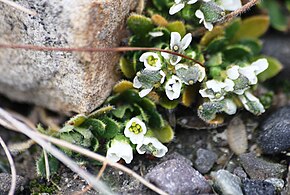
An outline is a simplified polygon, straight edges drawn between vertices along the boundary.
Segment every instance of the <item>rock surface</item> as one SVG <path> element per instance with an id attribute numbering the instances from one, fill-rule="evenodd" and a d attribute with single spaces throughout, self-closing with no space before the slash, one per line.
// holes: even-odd
<path id="1" fill-rule="evenodd" d="M 12 178 L 10 174 L 4 173 L 0 173 L 0 194 L 8 194 L 9 191 L 11 186 L 11 180 Z M 18 192 L 22 191 L 24 188 L 25 181 L 23 177 L 17 175 L 16 180 L 16 190 L 14 191 Z"/>
<path id="2" fill-rule="evenodd" d="M 243 193 L 241 187 L 241 182 L 240 178 L 230 173 L 229 171 L 225 170 L 220 170 L 216 172 L 212 172 L 211 175 L 213 177 L 214 185 L 217 191 L 221 192 L 221 194 L 226 195 L 243 195 Z"/>
<path id="3" fill-rule="evenodd" d="M 211 192 L 211 187 L 204 177 L 197 171 L 188 164 L 188 161 L 181 158 L 171 159 L 164 162 L 156 166 L 146 174 L 145 178 L 156 185 L 163 190 L 170 194 L 179 194 L 188 195 L 203 194 L 207 194 Z"/>
<path id="4" fill-rule="evenodd" d="M 275 195 L 276 193 L 275 187 L 270 183 L 265 181 L 259 180 L 252 180 L 246 179 L 242 181 L 243 187 L 243 189 L 244 195 Z"/>
<path id="5" fill-rule="evenodd" d="M 62 111 L 88 112 L 93 110 L 103 102 L 110 93 L 112 87 L 119 78 L 115 65 L 118 61 L 119 54 L 113 53 L 85 53 L 44 52 L 4 49 L 0 49 L 0 92 L 14 100 L 30 102 L 39 105 L 47 107 L 53 110 Z M 135 5 L 137 1 L 133 0 L 124 1 L 122 0 L 46 0 L 20 0 L 16 2 L 25 7 L 37 12 L 37 16 L 31 16 L 2 3 L 0 5 L 0 43 L 28 44 L 44 46 L 63 47 L 98 47 L 98 48 L 119 46 L 120 40 L 127 34 L 123 32 L 126 18 Z"/>
<path id="6" fill-rule="evenodd" d="M 283 151 L 290 151 L 290 106 L 289 106 L 278 110 L 265 120 L 261 126 L 261 131 L 258 140 L 259 145 L 264 153 L 267 154 L 274 154 L 279 153 Z"/>
<path id="7" fill-rule="evenodd" d="M 283 178 L 286 172 L 287 167 L 280 164 L 271 162 L 270 162 L 262 158 L 258 158 L 254 153 L 246 153 L 239 156 L 242 165 L 246 172 L 250 177 L 252 179 L 257 179 L 264 180 L 270 178 Z"/>
<path id="8" fill-rule="evenodd" d="M 217 154 L 216 154 L 212 151 L 200 148 L 199 150 L 198 148 L 196 155 L 197 157 L 194 163 L 196 169 L 203 174 L 207 173 L 212 168 L 218 157 Z"/>

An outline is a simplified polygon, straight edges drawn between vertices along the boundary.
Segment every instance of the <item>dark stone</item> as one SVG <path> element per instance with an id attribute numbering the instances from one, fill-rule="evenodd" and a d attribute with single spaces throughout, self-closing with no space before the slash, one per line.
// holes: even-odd
<path id="1" fill-rule="evenodd" d="M 156 185 L 156 186 L 170 194 L 194 195 L 197 194 L 207 194 L 211 192 L 211 187 L 205 178 L 197 171 L 188 164 L 186 160 L 178 158 L 176 159 L 171 159 L 164 162 L 156 166 L 148 172 L 145 177 L 146 179 Z"/>
<path id="2" fill-rule="evenodd" d="M 242 165 L 244 169 L 251 179 L 257 179 L 264 180 L 268 178 L 283 178 L 286 172 L 286 166 L 268 161 L 262 158 L 258 158 L 254 153 L 246 153 L 239 156 Z"/>
<path id="3" fill-rule="evenodd" d="M 290 53 L 290 38 L 289 34 L 273 33 L 264 36 L 263 39 L 263 48 L 262 53 L 267 55 L 273 57 L 277 58 L 284 66 L 284 68 L 277 78 L 277 79 L 281 80 L 282 79 L 290 79 L 289 75 L 290 67 L 290 63 L 289 59 Z"/>
<path id="4" fill-rule="evenodd" d="M 241 182 L 240 178 L 230 173 L 229 171 L 225 170 L 220 170 L 216 172 L 212 172 L 211 175 L 213 179 L 214 183 L 214 188 L 215 186 L 216 191 L 220 192 L 220 194 L 227 195 L 243 195 L 241 187 Z"/>
<path id="5" fill-rule="evenodd" d="M 261 127 L 261 131 L 259 136 L 258 139 L 258 143 L 264 154 L 275 154 L 279 153 L 283 151 L 290 151 L 290 106 L 288 106 L 280 109 L 274 113 L 262 123 Z"/>
<path id="6" fill-rule="evenodd" d="M 242 167 L 238 167 L 234 169 L 233 173 L 241 179 L 247 178 L 247 175 L 245 171 L 244 171 Z"/>
<path id="7" fill-rule="evenodd" d="M 252 180 L 246 179 L 242 181 L 243 187 L 243 191 L 244 195 L 275 195 L 276 193 L 275 187 L 270 183 L 265 181 L 259 180 Z"/>
<path id="8" fill-rule="evenodd" d="M 8 194 L 9 191 L 11 186 L 11 180 L 12 178 L 10 174 L 6 173 L 0 173 L 0 194 Z M 17 174 L 16 181 L 16 187 L 15 191 L 18 192 L 20 192 L 24 190 L 25 179 L 21 176 L 18 176 Z"/>
<path id="9" fill-rule="evenodd" d="M 203 174 L 204 174 L 210 171 L 210 170 L 213 166 L 216 161 L 218 156 L 213 152 L 212 151 L 200 148 L 199 150 L 198 148 L 196 155 L 197 157 L 194 163 L 196 169 Z"/>

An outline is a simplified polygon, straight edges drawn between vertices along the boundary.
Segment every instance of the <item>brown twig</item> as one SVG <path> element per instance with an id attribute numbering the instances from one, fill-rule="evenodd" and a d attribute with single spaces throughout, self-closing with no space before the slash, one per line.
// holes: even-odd
<path id="1" fill-rule="evenodd" d="M 157 193 L 163 195 L 168 195 L 167 193 L 157 187 L 146 180 L 135 172 L 128 168 L 118 163 L 113 162 L 109 160 L 105 157 L 101 155 L 81 147 L 75 145 L 65 141 L 58 139 L 36 132 L 23 123 L 14 119 L 8 112 L 0 108 L 0 124 L 10 129 L 24 134 L 33 139 L 44 148 L 58 159 L 60 157 L 59 152 L 56 152 L 56 148 L 51 145 L 47 145 L 46 141 L 50 142 L 54 144 L 71 150 L 78 153 L 101 162 L 107 162 L 107 164 L 124 172 L 133 177 L 146 186 Z M 84 175 L 84 170 L 78 170 L 78 173 L 87 180 L 91 184 L 98 183 L 96 179 L 91 177 L 89 174 Z M 69 166 L 67 162 L 61 161 L 72 169 L 77 167 L 72 167 L 75 163 L 71 162 Z M 94 186 L 95 189 L 100 186 Z"/>
<path id="2" fill-rule="evenodd" d="M 25 13 L 29 14 L 33 16 L 36 16 L 37 14 L 36 12 L 26 8 L 12 1 L 8 0 L 0 0 L 0 2 L 2 2 L 12 7 Z"/>
<path id="3" fill-rule="evenodd" d="M 220 24 L 225 23 L 229 21 L 238 16 L 247 11 L 252 7 L 256 5 L 259 1 L 260 0 L 251 0 L 240 8 L 228 14 L 221 19 L 218 23 Z"/>
<path id="4" fill-rule="evenodd" d="M 153 51 L 164 52 L 173 55 L 179 56 L 185 59 L 191 60 L 192 61 L 202 66 L 204 64 L 194 59 L 187 56 L 170 50 L 166 50 L 157 48 L 135 47 L 126 47 L 106 48 L 71 48 L 51 47 L 41 46 L 29 45 L 9 44 L 0 44 L 0 48 L 3 48 L 8 49 L 6 48 L 15 49 L 21 49 L 39 51 L 50 51 L 69 52 L 118 52 L 137 51 Z"/>
<path id="5" fill-rule="evenodd" d="M 1 136 L 0 137 L 0 143 L 5 152 L 6 155 L 10 165 L 11 170 L 11 174 L 12 178 L 11 181 L 11 185 L 8 195 L 13 195 L 15 193 L 16 183 L 16 170 L 13 159 L 9 151 L 9 150 L 6 145 Z"/>

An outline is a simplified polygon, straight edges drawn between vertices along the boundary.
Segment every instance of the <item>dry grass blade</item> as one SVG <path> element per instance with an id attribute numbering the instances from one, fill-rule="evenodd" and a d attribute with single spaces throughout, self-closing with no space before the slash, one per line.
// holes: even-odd
<path id="1" fill-rule="evenodd" d="M 25 13 L 29 14 L 33 16 L 37 15 L 37 14 L 36 12 L 26 8 L 12 1 L 8 0 L 0 0 L 0 2 L 2 2 L 12 7 Z"/>
<path id="2" fill-rule="evenodd" d="M 149 182 L 139 175 L 130 169 L 118 163 L 113 162 L 108 160 L 108 159 L 103 156 L 86 149 L 83 148 L 62 140 L 58 139 L 42 134 L 41 134 L 30 129 L 24 124 L 16 120 L 7 112 L 1 108 L 0 107 L 0 124 L 2 124 L 1 121 L 2 122 L 1 118 L 5 118 L 3 126 L 4 125 L 12 130 L 20 132 L 28 136 L 29 137 L 33 135 L 34 139 L 38 144 L 42 146 L 39 142 L 39 138 L 42 141 L 46 140 L 56 145 L 67 148 L 75 152 L 79 153 L 83 155 L 101 162 L 103 162 L 107 161 L 107 164 L 124 172 L 133 177 L 146 186 L 157 193 L 163 195 L 168 195 L 168 194 L 154 185 Z M 49 150 L 47 150 L 51 148 L 46 148 L 46 150 L 56 157 L 57 158 L 58 158 L 56 155 Z M 54 147 L 52 146 L 50 145 L 50 147 Z M 96 180 L 94 177 L 94 181 Z M 86 180 L 89 181 L 91 180 Z"/>
<path id="3" fill-rule="evenodd" d="M 11 185 L 8 195 L 13 195 L 15 193 L 16 185 L 16 170 L 13 159 L 6 145 L 1 136 L 0 137 L 0 143 L 5 152 L 6 155 L 10 165 L 12 178 L 11 183 Z"/>
<path id="4" fill-rule="evenodd" d="M 99 181 L 91 174 L 80 168 L 75 162 L 54 146 L 49 143 L 42 138 L 41 138 L 40 134 L 32 130 L 27 126 L 23 123 L 18 121 L 15 119 L 7 112 L 1 108 L 0 109 L 0 117 L 7 121 L 5 125 L 8 123 L 8 127 L 19 132 L 24 134 L 32 139 L 43 148 L 68 167 L 73 171 L 80 175 L 83 178 L 90 184 L 92 185 L 94 189 L 101 192 L 101 193 L 108 194 L 113 194 L 110 190 L 103 182 Z M 1 119 L 0 122 L 2 121 Z"/>

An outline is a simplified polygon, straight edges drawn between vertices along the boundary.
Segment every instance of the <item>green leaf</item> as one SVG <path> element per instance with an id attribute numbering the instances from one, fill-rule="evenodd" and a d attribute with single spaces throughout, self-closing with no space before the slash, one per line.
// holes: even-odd
<path id="1" fill-rule="evenodd" d="M 148 98 L 144 97 L 146 98 L 142 98 L 142 99 L 138 104 L 145 110 L 155 110 L 156 108 L 156 107 L 155 103 Z"/>
<path id="2" fill-rule="evenodd" d="M 199 106 L 198 110 L 198 114 L 199 118 L 200 118 L 206 122 L 210 122 L 212 120 L 216 118 L 216 114 L 222 111 L 223 107 L 223 105 L 219 102 L 206 102 Z"/>
<path id="3" fill-rule="evenodd" d="M 223 50 L 227 43 L 227 41 L 225 37 L 218 37 L 216 38 L 210 42 L 207 48 L 206 49 L 207 52 L 213 54 L 211 53 L 215 53 Z"/>
<path id="4" fill-rule="evenodd" d="M 134 34 L 142 36 L 147 35 L 154 27 L 154 25 L 151 19 L 146 17 L 142 15 L 134 14 L 130 15 L 127 21 L 127 24 L 129 28 Z"/>
<path id="5" fill-rule="evenodd" d="M 286 31 L 288 27 L 288 25 L 287 16 L 283 14 L 283 10 L 279 2 L 278 1 L 270 0 L 262 0 L 261 3 L 262 7 L 266 8 L 270 17 L 270 21 L 272 26 L 276 29 L 280 31 Z"/>
<path id="6" fill-rule="evenodd" d="M 87 118 L 86 116 L 82 114 L 79 114 L 73 117 L 68 121 L 67 120 L 66 124 L 74 126 L 80 126 Z"/>
<path id="7" fill-rule="evenodd" d="M 148 113 L 149 121 L 149 126 L 152 128 L 156 128 L 158 129 L 164 127 L 164 121 L 161 115 L 161 114 L 158 113 L 157 110 L 151 110 L 153 111 L 148 112 L 150 111 L 146 112 Z"/>
<path id="8" fill-rule="evenodd" d="M 100 145 L 98 140 L 95 138 L 92 140 L 93 151 L 96 152 L 98 151 Z"/>
<path id="9" fill-rule="evenodd" d="M 225 32 L 225 36 L 228 40 L 232 40 L 236 34 L 239 30 L 241 26 L 242 22 L 240 18 L 237 18 L 227 25 L 226 24 Z"/>
<path id="10" fill-rule="evenodd" d="M 205 65 L 209 67 L 216 66 L 217 66 L 221 65 L 223 61 L 222 58 L 222 53 L 220 52 L 218 53 L 217 53 L 211 56 L 208 61 L 207 61 Z"/>
<path id="11" fill-rule="evenodd" d="M 59 168 L 59 162 L 56 158 L 49 154 L 47 154 L 48 158 L 48 163 L 50 171 L 51 176 L 52 175 L 57 173 Z M 40 158 L 37 160 L 36 164 L 37 174 L 42 177 L 46 177 L 46 176 L 45 159 L 43 153 Z"/>
<path id="12" fill-rule="evenodd" d="M 195 102 L 196 98 L 195 98 L 197 93 L 196 88 L 196 86 L 190 85 L 188 87 L 187 85 L 183 91 L 182 98 L 182 104 L 187 107 L 189 107 Z"/>
<path id="13" fill-rule="evenodd" d="M 174 132 L 170 125 L 167 122 L 164 127 L 160 129 L 152 129 L 153 132 L 155 137 L 161 142 L 164 143 L 168 143 L 172 141 L 174 137 Z"/>
<path id="14" fill-rule="evenodd" d="M 93 137 L 93 135 L 91 131 L 89 131 L 91 130 L 83 127 L 75 127 L 74 130 L 79 133 L 85 138 L 83 139 L 92 139 Z"/>
<path id="15" fill-rule="evenodd" d="M 121 127 L 119 123 L 112 119 L 108 117 L 105 117 L 101 119 L 106 125 L 106 129 L 102 137 L 106 138 L 107 139 L 113 138 L 114 137 L 121 131 Z"/>
<path id="16" fill-rule="evenodd" d="M 164 9 L 168 8 L 170 3 L 170 0 L 152 0 L 154 6 L 160 11 L 162 11 Z"/>
<path id="17" fill-rule="evenodd" d="M 122 105 L 124 106 L 119 106 L 119 107 L 112 111 L 112 114 L 116 117 L 122 119 L 124 116 L 126 112 L 126 111 L 130 110 L 128 111 L 133 112 L 133 109 L 131 105 Z"/>
<path id="18" fill-rule="evenodd" d="M 167 109 L 171 109 L 169 110 L 176 108 L 178 106 L 179 102 L 179 100 L 170 100 L 164 95 L 162 96 L 161 96 L 158 103 L 164 108 Z"/>
<path id="19" fill-rule="evenodd" d="M 242 45 L 230 45 L 232 46 L 228 46 L 224 52 L 224 56 L 226 60 L 233 62 L 240 60 L 244 60 L 242 59 L 249 58 L 252 54 L 252 52 L 250 48 L 246 46 Z"/>
<path id="20" fill-rule="evenodd" d="M 102 136 L 104 133 L 106 128 L 106 124 L 101 121 L 102 120 L 96 119 L 88 119 L 82 126 L 82 127 L 90 129 L 93 135 L 96 136 Z"/>
<path id="21" fill-rule="evenodd" d="M 239 43 L 240 44 L 245 46 L 251 49 L 251 51 L 252 55 L 256 55 L 260 54 L 260 53 L 262 49 L 262 42 L 260 40 L 256 39 L 242 39 L 244 40 L 240 40 Z"/>
<path id="22" fill-rule="evenodd" d="M 138 115 L 140 115 L 142 117 L 143 121 L 148 122 L 149 120 L 148 116 L 147 115 L 144 111 L 142 107 L 137 104 L 134 104 L 135 110 L 137 111 Z"/>
<path id="23" fill-rule="evenodd" d="M 253 16 L 243 20 L 237 33 L 236 34 L 234 39 L 237 40 L 243 39 L 246 38 L 258 38 L 263 35 L 265 34 L 269 27 L 269 18 L 268 16 L 264 16 L 260 15 L 262 16 Z"/>
<path id="24" fill-rule="evenodd" d="M 133 63 L 129 62 L 125 57 L 121 57 L 119 63 L 120 68 L 125 77 L 131 79 L 135 76 L 136 72 L 136 70 L 134 68 Z"/>
<path id="25" fill-rule="evenodd" d="M 283 69 L 283 65 L 279 62 L 280 61 L 274 58 L 265 56 L 267 57 L 264 58 L 266 58 L 269 64 L 268 70 L 267 68 L 265 71 L 258 75 L 258 77 L 259 81 L 263 82 L 275 76 Z"/>
<path id="26" fill-rule="evenodd" d="M 60 132 L 58 133 L 68 133 L 74 130 L 74 126 L 70 125 L 66 125 L 58 131 Z"/>
<path id="27" fill-rule="evenodd" d="M 121 93 L 129 89 L 133 89 L 133 83 L 129 81 L 125 80 L 122 80 L 120 81 L 114 86 L 113 91 L 115 93 Z"/>
<path id="28" fill-rule="evenodd" d="M 95 111 L 94 111 L 87 116 L 90 118 L 97 118 L 108 113 L 114 109 L 114 107 L 109 105 L 110 106 L 105 106 Z"/>
<path id="29" fill-rule="evenodd" d="M 180 21 L 173 21 L 175 22 L 168 23 L 167 27 L 166 28 L 171 32 L 178 32 L 181 36 L 181 37 L 185 36 L 186 32 L 186 29 L 184 23 Z"/>
<path id="30" fill-rule="evenodd" d="M 224 27 L 220 26 L 215 26 L 212 31 L 207 31 L 201 39 L 200 44 L 203 46 L 207 46 L 211 41 L 220 36 L 223 36 L 225 31 L 224 32 Z"/>

